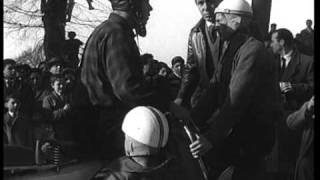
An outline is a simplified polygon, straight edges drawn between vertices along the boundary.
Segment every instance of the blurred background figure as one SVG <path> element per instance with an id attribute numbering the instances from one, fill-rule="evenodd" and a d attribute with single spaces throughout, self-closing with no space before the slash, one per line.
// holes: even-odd
<path id="1" fill-rule="evenodd" d="M 78 39 L 74 38 L 76 37 L 76 33 L 73 31 L 69 31 L 68 34 L 69 39 L 65 41 L 65 45 L 64 52 L 66 58 L 65 59 L 67 62 L 67 66 L 68 66 L 75 69 L 78 67 L 79 61 L 79 56 L 78 58 L 79 50 L 80 46 L 83 45 L 83 42 Z"/>
<path id="2" fill-rule="evenodd" d="M 270 30 L 266 36 L 264 41 L 266 48 L 269 48 L 270 46 L 272 33 L 277 29 L 277 24 L 276 23 L 272 23 L 270 26 Z"/>
<path id="3" fill-rule="evenodd" d="M 314 55 L 314 29 L 312 28 L 312 24 L 313 24 L 312 20 L 308 19 L 306 22 L 306 26 L 308 26 L 300 32 L 301 33 L 296 36 L 296 40 L 298 41 L 298 50 L 307 55 L 312 56 Z"/>
<path id="4" fill-rule="evenodd" d="M 168 78 L 170 85 L 170 95 L 173 101 L 174 100 L 177 98 L 177 97 L 181 84 L 182 75 L 184 71 L 185 61 L 181 56 L 175 56 L 171 61 L 171 72 L 168 76 Z"/>

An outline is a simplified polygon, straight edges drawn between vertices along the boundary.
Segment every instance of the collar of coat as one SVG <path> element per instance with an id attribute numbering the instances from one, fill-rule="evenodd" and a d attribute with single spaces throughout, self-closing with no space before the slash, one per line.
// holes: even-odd
<path id="1" fill-rule="evenodd" d="M 166 158 L 163 162 L 156 166 L 150 167 L 146 167 L 142 166 L 131 159 L 130 157 L 126 156 L 122 157 L 114 162 L 110 167 L 114 170 L 125 172 L 131 172 L 135 173 L 150 172 L 155 171 L 160 169 L 167 165 L 170 161 L 174 158 L 172 154 L 166 153 Z"/>
<path id="2" fill-rule="evenodd" d="M 121 25 L 122 28 L 128 31 L 130 31 L 131 36 L 134 36 L 133 29 L 133 27 L 129 24 L 128 20 L 127 20 L 119 15 L 115 13 L 111 13 L 108 19 L 111 22 L 113 22 Z"/>
<path id="3" fill-rule="evenodd" d="M 205 21 L 202 17 L 198 22 L 192 29 L 191 31 L 194 32 L 201 32 L 199 31 L 204 32 L 205 30 L 205 24 L 206 26 Z"/>

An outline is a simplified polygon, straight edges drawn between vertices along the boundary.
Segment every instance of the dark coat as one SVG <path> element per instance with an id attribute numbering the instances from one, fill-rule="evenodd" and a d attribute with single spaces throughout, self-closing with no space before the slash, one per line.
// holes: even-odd
<path id="1" fill-rule="evenodd" d="M 134 161 L 128 157 L 123 157 L 118 159 L 113 162 L 107 167 L 100 170 L 95 176 L 92 180 L 142 180 L 140 179 L 147 180 L 176 180 L 180 178 L 177 177 L 177 174 L 171 173 L 170 169 L 170 165 L 172 161 L 172 159 L 171 158 L 166 160 L 162 163 L 155 167 L 144 167 L 138 164 Z"/>
<path id="2" fill-rule="evenodd" d="M 277 81 L 276 62 L 272 55 L 267 51 L 262 43 L 254 38 L 237 32 L 230 41 L 227 49 L 222 52 L 219 51 L 215 54 L 218 58 L 220 64 L 211 82 L 209 89 L 201 98 L 198 105 L 193 110 L 192 115 L 202 121 L 207 121 L 209 125 L 205 135 L 211 142 L 215 148 L 218 158 L 233 164 L 237 161 L 248 164 L 250 159 L 255 161 L 271 151 L 272 146 L 274 142 L 274 121 L 278 119 L 280 114 L 279 110 L 280 98 L 279 89 Z M 220 49 L 218 39 L 217 42 L 216 50 Z"/>
<path id="3" fill-rule="evenodd" d="M 69 103 L 67 96 L 59 97 L 53 90 L 49 95 L 44 98 L 42 106 L 46 115 L 46 121 L 51 125 L 52 125 L 53 129 L 55 132 L 55 137 L 60 140 L 71 140 L 72 138 L 71 125 L 71 120 L 68 116 L 71 110 L 67 111 L 62 108 L 66 105 L 65 104 Z"/>
<path id="4" fill-rule="evenodd" d="M 284 72 L 280 78 L 279 81 L 286 82 L 291 82 L 291 83 L 293 87 L 293 91 L 286 94 L 286 99 L 285 110 L 297 110 L 303 103 L 309 99 L 310 99 L 313 94 L 314 82 L 314 70 L 313 57 L 305 55 L 296 50 L 295 49 L 292 55 L 292 58 L 289 63 Z M 280 68 L 280 63 L 278 63 L 278 68 Z"/>
<path id="5" fill-rule="evenodd" d="M 298 156 L 296 164 L 296 168 L 295 179 L 298 180 L 305 180 L 314 175 L 313 166 L 313 161 L 314 155 L 313 157 L 314 129 L 314 119 L 311 114 L 306 113 L 307 109 L 307 103 L 308 102 L 304 103 L 300 109 L 294 112 L 288 116 L 287 120 L 287 124 L 289 128 L 294 130 L 301 129 L 302 129 L 302 136 L 300 146 L 299 156 Z"/>
<path id="6" fill-rule="evenodd" d="M 109 107 L 121 109 L 125 112 L 130 108 L 140 105 L 149 105 L 154 106 L 164 111 L 167 109 L 169 101 L 169 96 L 162 93 L 167 92 L 160 89 L 153 89 L 151 85 L 144 80 L 140 58 L 140 54 L 134 38 L 132 28 L 126 20 L 117 14 L 111 13 L 108 20 L 99 25 L 90 36 L 86 44 L 82 60 L 81 71 L 81 81 L 86 86 L 92 104 L 103 107 Z"/>
<path id="7" fill-rule="evenodd" d="M 15 145 L 19 145 L 34 148 L 33 136 L 32 129 L 31 125 L 30 125 L 28 120 L 23 115 L 19 114 L 15 117 L 14 118 L 10 116 L 8 112 L 4 114 L 3 119 L 3 130 L 4 128 L 3 140 L 4 144 Z M 12 122 L 14 122 L 11 129 L 12 135 L 13 144 L 9 144 L 8 139 L 7 132 L 6 134 L 7 125 L 9 121 Z"/>
<path id="8" fill-rule="evenodd" d="M 168 75 L 168 79 L 170 87 L 170 94 L 171 100 L 175 100 L 177 97 L 181 84 L 181 78 L 180 78 L 177 76 L 172 72 Z"/>
<path id="9" fill-rule="evenodd" d="M 277 124 L 277 132 L 279 155 L 279 163 L 284 165 L 288 165 L 288 168 L 294 168 L 296 158 L 298 157 L 299 150 L 301 131 L 294 131 L 289 128 L 286 123 L 286 119 L 289 114 L 297 110 L 302 106 L 304 102 L 310 99 L 313 94 L 314 81 L 313 66 L 313 57 L 305 55 L 294 49 L 291 60 L 282 75 L 279 79 L 280 82 L 291 82 L 293 89 L 292 91 L 282 95 L 282 101 L 283 117 Z M 280 69 L 280 60 L 277 64 L 278 69 Z M 287 169 L 285 166 L 284 171 Z M 283 165 L 280 167 L 284 167 Z"/>
<path id="10" fill-rule="evenodd" d="M 212 53 L 213 46 L 212 48 L 213 43 L 209 43 L 208 38 L 208 34 L 206 28 L 205 20 L 201 19 L 194 28 L 193 27 L 189 35 L 188 45 L 187 64 L 182 80 L 181 89 L 179 90 L 178 97 L 183 99 L 183 103 L 192 107 L 196 105 L 198 101 L 200 96 L 206 91 L 209 85 L 209 82 L 212 76 L 216 66 L 217 61 L 212 57 L 213 51 Z M 215 42 L 215 36 L 211 36 L 211 42 Z"/>

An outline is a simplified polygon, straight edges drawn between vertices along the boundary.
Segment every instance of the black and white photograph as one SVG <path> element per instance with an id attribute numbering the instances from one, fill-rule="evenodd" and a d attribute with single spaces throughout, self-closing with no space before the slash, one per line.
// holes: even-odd
<path id="1" fill-rule="evenodd" d="M 8 180 L 314 180 L 314 121 L 315 117 L 314 102 L 314 47 L 315 9 L 314 0 L 100 0 L 3 0 L 3 179 Z"/>

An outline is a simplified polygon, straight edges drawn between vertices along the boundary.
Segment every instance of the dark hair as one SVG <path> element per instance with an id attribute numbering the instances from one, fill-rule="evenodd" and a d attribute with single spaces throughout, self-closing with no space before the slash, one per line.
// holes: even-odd
<path id="1" fill-rule="evenodd" d="M 141 59 L 142 64 L 146 64 L 149 63 L 149 59 L 153 59 L 153 55 L 148 53 L 146 53 L 140 56 L 140 61 Z"/>
<path id="2" fill-rule="evenodd" d="M 277 29 L 274 33 L 277 33 L 277 39 L 279 42 L 282 38 L 285 42 L 285 45 L 291 47 L 294 45 L 294 40 L 293 35 L 290 30 L 283 28 L 279 28 L 281 29 Z"/>
<path id="3" fill-rule="evenodd" d="M 30 74 L 34 73 L 38 73 L 41 74 L 41 71 L 37 68 L 31 68 Z"/>
<path id="4" fill-rule="evenodd" d="M 3 67 L 4 69 L 7 65 L 11 64 L 9 65 L 16 65 L 16 61 L 12 59 L 4 59 L 3 62 Z"/>
<path id="5" fill-rule="evenodd" d="M 50 84 L 52 84 L 56 81 L 64 81 L 64 79 L 63 75 L 59 74 L 54 74 L 50 76 Z"/>
<path id="6" fill-rule="evenodd" d="M 7 103 L 10 99 L 14 99 L 18 101 L 19 103 L 20 101 L 20 96 L 16 93 L 12 93 L 7 95 L 6 95 L 4 99 L 5 101 L 3 102 Z"/>
<path id="7" fill-rule="evenodd" d="M 69 31 L 71 32 L 68 32 L 68 37 L 75 37 L 76 35 L 77 34 L 73 31 Z"/>
<path id="8" fill-rule="evenodd" d="M 76 75 L 75 71 L 71 68 L 66 68 L 62 71 L 62 75 L 65 76 L 67 74 L 71 74 L 75 76 Z"/>
<path id="9" fill-rule="evenodd" d="M 184 64 L 184 59 L 180 56 L 176 56 L 171 60 L 171 64 L 173 67 L 174 64 L 179 63 Z"/>

